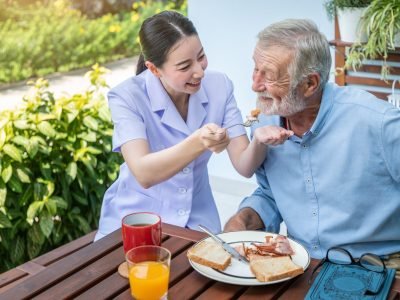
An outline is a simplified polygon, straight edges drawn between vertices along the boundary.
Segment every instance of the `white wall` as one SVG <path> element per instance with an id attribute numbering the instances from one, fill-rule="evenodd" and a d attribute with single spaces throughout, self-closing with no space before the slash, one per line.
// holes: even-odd
<path id="1" fill-rule="evenodd" d="M 244 117 L 255 107 L 255 95 L 251 88 L 251 78 L 253 65 L 252 54 L 258 32 L 271 23 L 288 18 L 307 18 L 314 21 L 329 40 L 334 38 L 334 24 L 328 20 L 322 1 L 308 0 L 188 0 L 188 14 L 197 29 L 209 61 L 209 68 L 225 72 L 234 82 L 236 99 Z M 231 165 L 226 152 L 213 156 L 209 164 L 210 175 L 220 177 L 254 183 L 254 178 L 249 180 L 238 175 Z"/>

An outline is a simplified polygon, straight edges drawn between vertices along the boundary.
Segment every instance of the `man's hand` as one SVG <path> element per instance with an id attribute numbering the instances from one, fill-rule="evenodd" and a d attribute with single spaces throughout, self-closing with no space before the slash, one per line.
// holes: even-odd
<path id="1" fill-rule="evenodd" d="M 294 132 L 278 126 L 270 125 L 269 126 L 265 126 L 255 129 L 253 138 L 259 143 L 261 143 L 267 145 L 279 145 L 284 143 L 288 138 L 294 134 Z"/>
<path id="2" fill-rule="evenodd" d="M 264 227 L 264 223 L 256 211 L 251 208 L 246 207 L 242 209 L 230 218 L 224 227 L 224 232 L 234 231 L 253 230 L 259 229 Z"/>

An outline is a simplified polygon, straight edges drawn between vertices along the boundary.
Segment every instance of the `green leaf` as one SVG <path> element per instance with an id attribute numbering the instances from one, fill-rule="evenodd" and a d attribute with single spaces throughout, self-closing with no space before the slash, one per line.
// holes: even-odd
<path id="1" fill-rule="evenodd" d="M 41 214 L 40 219 L 39 225 L 42 232 L 46 237 L 49 237 L 53 229 L 54 223 L 50 214 L 46 212 L 47 213 Z"/>
<path id="2" fill-rule="evenodd" d="M 98 155 L 103 153 L 104 152 L 100 149 L 93 147 L 89 146 L 88 148 L 87 146 L 87 152 L 91 153 L 92 154 Z"/>
<path id="3" fill-rule="evenodd" d="M 68 184 L 69 184 L 75 180 L 77 173 L 77 166 L 76 162 L 70 162 L 67 167 L 66 170 L 67 180 Z"/>
<path id="4" fill-rule="evenodd" d="M 21 130 L 25 130 L 30 128 L 30 125 L 28 120 L 15 120 L 13 123 L 13 124 L 16 128 Z"/>
<path id="5" fill-rule="evenodd" d="M 82 229 L 84 233 L 88 233 L 91 232 L 91 228 L 88 222 L 82 217 L 78 215 L 79 216 L 75 216 L 75 217 L 78 221 L 81 229 Z"/>
<path id="6" fill-rule="evenodd" d="M 7 183 L 10 179 L 12 175 L 13 169 L 11 164 L 9 165 L 2 170 L 1 176 L 4 182 Z"/>
<path id="7" fill-rule="evenodd" d="M 3 150 L 5 154 L 6 154 L 16 161 L 21 162 L 22 162 L 22 154 L 20 150 L 16 147 L 13 145 L 9 144 L 5 144 L 3 147 Z"/>
<path id="8" fill-rule="evenodd" d="M 20 181 L 24 183 L 29 183 L 31 182 L 30 177 L 27 171 L 22 169 L 23 168 L 17 168 L 16 170 L 17 176 Z"/>
<path id="9" fill-rule="evenodd" d="M 45 205 L 48 211 L 52 216 L 57 214 L 57 203 L 49 199 L 46 202 L 45 200 Z"/>
<path id="10" fill-rule="evenodd" d="M 37 125 L 38 130 L 44 135 L 50 137 L 54 137 L 57 133 L 54 129 L 49 122 L 45 121 L 43 121 Z"/>
<path id="11" fill-rule="evenodd" d="M 83 124 L 89 128 L 96 131 L 98 130 L 98 122 L 94 117 L 90 116 L 86 116 L 83 120 Z"/>
<path id="12" fill-rule="evenodd" d="M 79 138 L 83 139 L 89 142 L 96 142 L 97 140 L 97 136 L 95 132 L 91 131 L 90 132 L 84 133 L 79 134 L 78 137 Z"/>
<path id="13" fill-rule="evenodd" d="M 49 198 L 49 202 L 50 200 L 54 202 L 58 208 L 63 209 L 67 209 L 68 207 L 68 202 L 63 199 L 63 198 L 57 196 L 53 196 Z"/>
<path id="14" fill-rule="evenodd" d="M 11 222 L 10 221 L 6 215 L 2 212 L 0 210 L 0 228 L 11 228 L 12 226 Z"/>
<path id="15" fill-rule="evenodd" d="M 29 156 L 32 160 L 35 157 L 39 149 L 39 144 L 37 140 L 31 139 L 29 143 L 27 148 L 26 149 Z"/>
<path id="16" fill-rule="evenodd" d="M 7 194 L 7 190 L 6 186 L 2 180 L 0 180 L 0 208 L 5 206 L 6 198 Z"/>
<path id="17" fill-rule="evenodd" d="M 25 240 L 22 236 L 18 236 L 14 242 L 13 250 L 12 250 L 10 254 L 11 260 L 14 263 L 21 263 L 25 253 Z"/>
<path id="18" fill-rule="evenodd" d="M 35 202 L 31 203 L 27 211 L 27 219 L 28 223 L 32 224 L 33 220 L 41 211 L 43 207 L 43 202 L 41 201 L 33 201 Z"/>
<path id="19" fill-rule="evenodd" d="M 42 245 L 45 241 L 45 237 L 41 230 L 40 226 L 38 223 L 34 223 L 28 231 L 28 235 L 27 233 L 28 238 L 28 242 L 31 241 L 33 245 L 34 244 Z"/>
<path id="20" fill-rule="evenodd" d="M 100 119 L 107 123 L 107 122 L 111 122 L 111 118 L 110 113 L 108 106 L 104 105 L 99 108 L 98 112 Z"/>
<path id="21" fill-rule="evenodd" d="M 4 129 L 0 129 L 0 149 L 1 151 L 6 141 L 6 133 Z"/>
<path id="22" fill-rule="evenodd" d="M 44 243 L 36 243 L 32 241 L 32 240 L 28 238 L 27 249 L 28 255 L 30 260 L 31 259 L 32 259 L 39 255 L 41 251 L 42 245 Z M 42 235 L 44 241 L 44 236 L 42 233 Z"/>
<path id="23" fill-rule="evenodd" d="M 29 139 L 26 138 L 20 135 L 16 136 L 12 138 L 13 143 L 14 143 L 18 145 L 23 146 L 26 150 L 27 148 L 28 147 L 30 143 Z"/>
<path id="24" fill-rule="evenodd" d="M 7 183 L 9 187 L 10 187 L 13 192 L 18 193 L 22 193 L 23 191 L 23 187 L 20 181 L 15 177 L 13 175 Z"/>
<path id="25" fill-rule="evenodd" d="M 28 200 L 32 200 L 33 196 L 33 185 L 28 185 L 27 189 L 25 191 L 22 196 L 18 199 L 18 205 L 21 207 L 25 206 L 28 201 Z"/>
<path id="26" fill-rule="evenodd" d="M 79 203 L 86 206 L 88 205 L 88 201 L 87 198 L 77 193 L 73 192 L 72 191 L 72 195 L 75 200 Z"/>

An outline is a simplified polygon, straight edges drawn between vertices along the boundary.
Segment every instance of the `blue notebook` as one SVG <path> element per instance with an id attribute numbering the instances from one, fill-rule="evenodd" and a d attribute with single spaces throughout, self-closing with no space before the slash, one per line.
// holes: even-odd
<path id="1" fill-rule="evenodd" d="M 364 291 L 367 289 L 375 291 L 379 288 L 380 284 L 384 278 L 384 274 L 369 271 L 361 267 L 354 265 L 350 265 L 346 266 L 329 263 L 324 263 L 323 267 L 313 283 L 305 298 L 306 300 L 322 299 L 349 300 L 368 299 L 381 300 L 386 299 L 389 293 L 391 285 L 395 276 L 395 269 L 387 269 L 387 274 L 386 279 L 381 291 L 378 295 L 364 295 Z"/>

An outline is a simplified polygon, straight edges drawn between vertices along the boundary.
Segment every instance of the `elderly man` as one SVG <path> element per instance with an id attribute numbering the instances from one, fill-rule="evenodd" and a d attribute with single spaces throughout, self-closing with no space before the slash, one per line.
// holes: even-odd
<path id="1" fill-rule="evenodd" d="M 262 117 L 259 126 L 273 125 L 292 130 L 295 134 L 279 145 L 268 146 L 265 161 L 257 172 L 258 188 L 253 194 L 243 200 L 237 213 L 225 224 L 225 231 L 231 231 L 263 228 L 268 231 L 277 232 L 282 221 L 286 223 L 289 236 L 303 244 L 314 258 L 323 258 L 330 247 L 339 245 L 349 250 L 355 258 L 368 251 L 384 257 L 392 256 L 389 265 L 395 263 L 400 249 L 400 110 L 364 91 L 350 87 L 341 87 L 328 82 L 331 60 L 328 42 L 311 21 L 290 19 L 273 24 L 259 33 L 253 57 L 255 63 L 252 88 L 257 93 L 260 110 L 266 115 Z"/>

